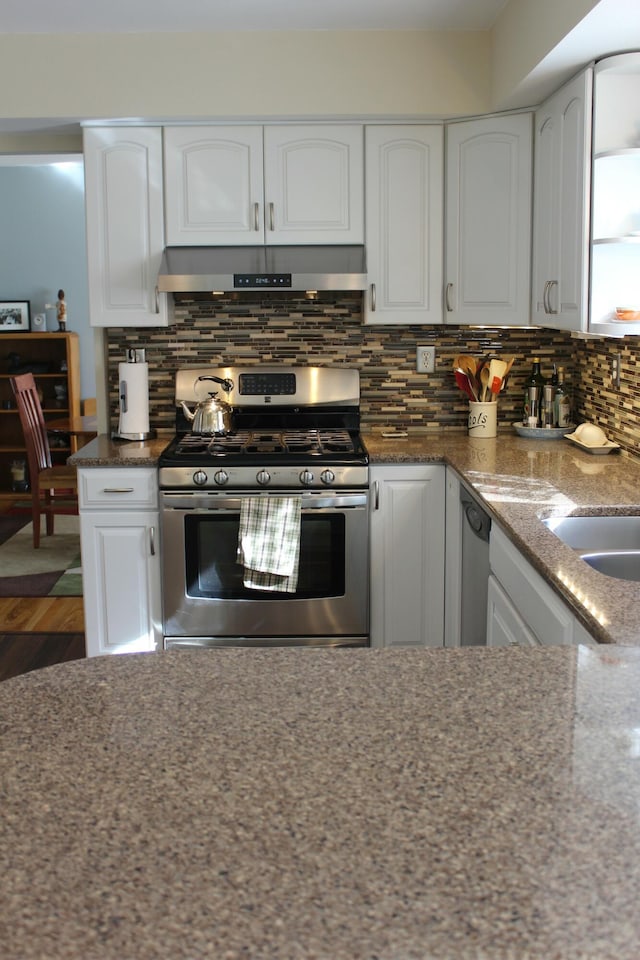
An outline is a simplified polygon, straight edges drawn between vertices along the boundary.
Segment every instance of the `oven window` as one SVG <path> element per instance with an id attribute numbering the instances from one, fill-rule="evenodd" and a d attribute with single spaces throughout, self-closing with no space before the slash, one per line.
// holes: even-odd
<path id="1" fill-rule="evenodd" d="M 248 589 L 243 586 L 243 566 L 236 561 L 239 524 L 238 515 L 189 515 L 185 517 L 185 542 L 187 595 L 194 597 L 225 599 L 241 599 L 282 600 L 283 596 L 291 599 L 322 598 L 343 596 L 345 591 L 345 515 L 339 512 L 316 514 L 303 512 L 301 520 L 300 559 L 298 585 L 295 594 Z"/>

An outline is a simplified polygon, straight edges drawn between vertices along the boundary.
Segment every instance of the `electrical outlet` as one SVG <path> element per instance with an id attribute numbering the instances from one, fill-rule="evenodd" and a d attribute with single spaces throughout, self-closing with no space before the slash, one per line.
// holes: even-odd
<path id="1" fill-rule="evenodd" d="M 613 356 L 611 360 L 611 368 L 612 384 L 615 389 L 619 390 L 621 382 L 621 354 L 619 353 Z"/>
<path id="2" fill-rule="evenodd" d="M 417 372 L 426 373 L 433 373 L 435 369 L 435 346 L 419 345 L 417 347 L 416 366 Z"/>

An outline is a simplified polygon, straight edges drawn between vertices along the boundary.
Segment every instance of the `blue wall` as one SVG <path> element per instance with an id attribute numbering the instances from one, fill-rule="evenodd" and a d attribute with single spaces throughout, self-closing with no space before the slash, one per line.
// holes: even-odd
<path id="1" fill-rule="evenodd" d="M 83 166 L 81 160 L 62 164 L 50 163 L 0 167 L 0 300 L 30 300 L 32 314 L 45 312 L 45 303 L 55 303 L 58 289 L 64 288 L 68 311 L 67 330 L 78 332 L 80 345 L 81 393 L 82 398 L 96 396 L 93 331 L 89 323 L 89 310 L 85 230 Z M 55 309 L 47 312 L 47 330 L 56 330 Z"/>

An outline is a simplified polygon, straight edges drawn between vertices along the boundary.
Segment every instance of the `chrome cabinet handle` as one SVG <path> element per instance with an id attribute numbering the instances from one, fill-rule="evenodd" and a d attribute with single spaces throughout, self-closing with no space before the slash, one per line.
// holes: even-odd
<path id="1" fill-rule="evenodd" d="M 260 228 L 259 219 L 259 203 L 255 201 L 254 206 L 254 230 L 258 232 Z"/>
<path id="2" fill-rule="evenodd" d="M 155 526 L 151 526 L 149 531 L 150 535 L 150 556 L 156 556 L 155 539 Z"/>
<path id="3" fill-rule="evenodd" d="M 125 494 L 134 492 L 134 488 L 130 487 L 125 488 L 124 486 L 120 488 L 103 488 L 103 493 L 108 494 Z"/>
<path id="4" fill-rule="evenodd" d="M 548 281 L 548 292 L 547 296 L 548 300 L 548 313 L 554 315 L 558 313 L 558 309 L 553 309 L 551 305 L 551 292 L 552 288 L 558 286 L 558 281 L 554 280 Z"/>
<path id="5" fill-rule="evenodd" d="M 376 284 L 371 282 L 370 289 L 370 306 L 371 312 L 375 312 L 377 303 L 376 298 Z"/>
<path id="6" fill-rule="evenodd" d="M 445 308 L 447 312 L 452 312 L 453 309 L 451 305 L 450 298 L 450 294 L 453 288 L 453 283 L 447 283 L 445 290 Z"/>
<path id="7" fill-rule="evenodd" d="M 155 287 L 155 313 L 158 314 L 160 313 L 159 290 L 157 284 Z"/>
<path id="8" fill-rule="evenodd" d="M 548 294 L 550 283 L 547 279 L 544 286 L 543 297 L 543 309 L 545 314 L 548 314 L 550 312 L 548 298 Z"/>
<path id="9" fill-rule="evenodd" d="M 269 206 L 269 230 L 273 232 L 275 228 L 274 225 L 274 205 L 271 201 L 268 206 Z"/>
<path id="10" fill-rule="evenodd" d="M 379 481 L 375 480 L 373 486 L 374 490 L 373 507 L 374 510 L 379 510 Z"/>

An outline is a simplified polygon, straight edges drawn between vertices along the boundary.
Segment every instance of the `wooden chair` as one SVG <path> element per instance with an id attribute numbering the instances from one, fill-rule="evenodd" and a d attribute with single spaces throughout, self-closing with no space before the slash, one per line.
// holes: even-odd
<path id="1" fill-rule="evenodd" d="M 40 518 L 43 513 L 46 519 L 46 535 L 54 535 L 54 514 L 78 514 L 77 477 L 75 468 L 64 465 L 53 465 L 46 426 L 34 379 L 32 373 L 26 373 L 9 379 L 15 395 L 26 447 L 32 500 L 33 546 L 38 549 L 40 542 Z"/>

